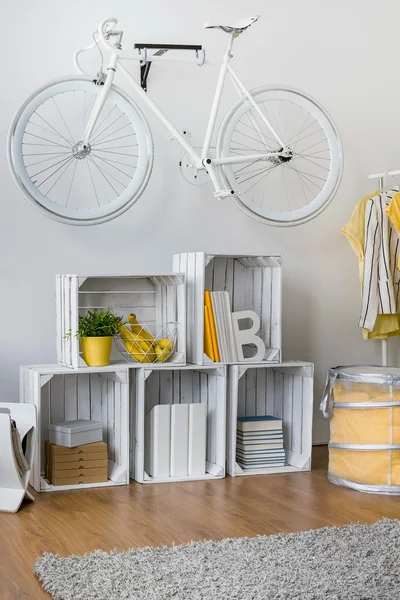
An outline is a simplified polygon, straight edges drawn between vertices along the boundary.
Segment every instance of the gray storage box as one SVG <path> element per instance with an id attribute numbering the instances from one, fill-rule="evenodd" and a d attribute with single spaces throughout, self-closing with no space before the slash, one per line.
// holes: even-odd
<path id="1" fill-rule="evenodd" d="M 69 447 L 70 448 L 86 444 L 103 441 L 102 427 L 102 423 L 86 420 L 73 420 L 49 425 L 49 442 L 53 444 Z"/>

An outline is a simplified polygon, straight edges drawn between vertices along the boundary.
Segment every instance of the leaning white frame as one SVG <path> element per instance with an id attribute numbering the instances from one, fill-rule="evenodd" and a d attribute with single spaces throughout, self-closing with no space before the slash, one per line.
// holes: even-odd
<path id="1" fill-rule="evenodd" d="M 216 167 L 229 164 L 237 164 L 250 162 L 258 160 L 268 160 L 276 156 L 280 156 L 285 149 L 285 145 L 280 138 L 249 92 L 229 64 L 232 57 L 231 52 L 234 38 L 239 34 L 234 30 L 230 33 L 221 66 L 201 153 L 197 152 L 189 141 L 169 119 L 143 89 L 136 80 L 120 62 L 130 60 L 141 60 L 140 56 L 120 58 L 122 31 L 112 31 L 117 24 L 117 19 L 113 16 L 102 21 L 98 27 L 98 36 L 104 47 L 112 53 L 107 69 L 107 77 L 102 92 L 98 97 L 88 122 L 83 140 L 83 145 L 89 144 L 90 137 L 114 80 L 116 71 L 120 72 L 132 86 L 135 92 L 166 127 L 170 133 L 181 145 L 192 158 L 195 168 L 199 170 L 207 169 L 216 193 L 226 191 L 221 189 Z M 233 84 L 240 97 L 246 97 L 253 106 L 259 116 L 274 136 L 281 148 L 276 152 L 257 153 L 249 155 L 223 158 L 210 158 L 209 153 L 212 137 L 215 131 L 216 121 L 227 74 L 229 74 Z M 96 42 L 82 50 L 78 50 L 74 56 L 74 65 L 80 73 L 84 73 L 80 67 L 77 58 L 82 51 L 94 49 Z M 253 124 L 262 142 L 264 137 L 255 120 Z M 113 46 L 107 41 L 112 36 L 117 36 L 117 42 Z M 146 57 L 146 61 L 150 62 L 161 57 Z M 236 193 L 232 189 L 230 193 Z"/>

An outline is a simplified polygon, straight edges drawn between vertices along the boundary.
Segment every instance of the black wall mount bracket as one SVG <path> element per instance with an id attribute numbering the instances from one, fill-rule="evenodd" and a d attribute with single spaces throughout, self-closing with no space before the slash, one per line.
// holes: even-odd
<path id="1" fill-rule="evenodd" d="M 195 51 L 198 58 L 200 52 L 204 51 L 201 45 L 185 45 L 173 44 L 135 43 L 133 48 L 141 52 L 143 51 L 144 56 L 140 63 L 140 80 L 142 89 L 147 92 L 147 81 L 152 62 L 146 60 L 147 50 L 155 50 L 152 56 L 162 56 L 170 50 L 191 51 Z M 203 61 L 204 63 L 204 56 Z"/>

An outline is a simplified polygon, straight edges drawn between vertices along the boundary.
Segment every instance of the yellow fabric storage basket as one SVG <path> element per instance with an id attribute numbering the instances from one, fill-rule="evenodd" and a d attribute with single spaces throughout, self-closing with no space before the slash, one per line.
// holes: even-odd
<path id="1" fill-rule="evenodd" d="M 324 396 L 320 407 L 325 417 L 330 418 L 330 433 L 328 479 L 334 483 L 367 492 L 387 494 L 400 494 L 400 369 L 384 367 L 338 367 L 329 371 Z"/>

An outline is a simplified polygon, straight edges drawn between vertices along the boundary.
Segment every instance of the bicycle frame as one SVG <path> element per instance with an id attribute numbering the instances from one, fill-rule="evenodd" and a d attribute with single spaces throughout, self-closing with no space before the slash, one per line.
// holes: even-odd
<path id="1" fill-rule="evenodd" d="M 118 40 L 113 48 L 106 41 L 106 35 L 102 29 L 107 20 L 99 26 L 99 33 L 103 43 L 111 52 L 111 56 L 107 69 L 107 77 L 102 91 L 99 95 L 88 121 L 82 145 L 90 145 L 90 138 L 114 80 L 116 71 L 120 72 L 133 88 L 136 93 L 165 126 L 169 131 L 171 136 L 176 139 L 191 157 L 195 168 L 199 170 L 206 169 L 214 186 L 217 195 L 233 194 L 238 193 L 234 190 L 222 190 L 220 186 L 217 167 L 224 165 L 245 163 L 263 160 L 272 160 L 276 157 L 283 157 L 288 149 L 254 100 L 249 92 L 229 64 L 232 57 L 231 51 L 234 39 L 238 34 L 234 31 L 229 34 L 228 42 L 223 57 L 202 149 L 200 153 L 196 150 L 188 140 L 174 125 L 143 89 L 133 76 L 127 70 L 121 63 L 128 60 L 140 60 L 140 58 L 120 58 L 119 53 L 121 48 L 119 43 L 122 37 L 122 32 L 108 32 L 108 36 L 117 34 Z M 210 158 L 209 153 L 211 142 L 215 129 L 218 112 L 225 83 L 228 73 L 234 86 L 240 97 L 246 97 L 253 106 L 258 115 L 270 131 L 280 147 L 279 151 L 273 152 L 257 153 L 224 158 Z M 266 141 L 254 117 L 250 116 L 251 122 L 259 137 L 261 142 L 267 147 Z M 80 51 L 75 56 L 75 65 L 79 68 L 76 58 Z M 87 50 L 95 46 L 92 44 Z M 146 59 L 151 61 L 153 57 Z"/>

